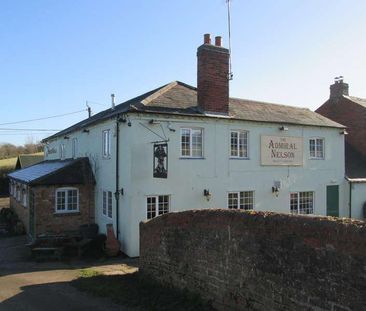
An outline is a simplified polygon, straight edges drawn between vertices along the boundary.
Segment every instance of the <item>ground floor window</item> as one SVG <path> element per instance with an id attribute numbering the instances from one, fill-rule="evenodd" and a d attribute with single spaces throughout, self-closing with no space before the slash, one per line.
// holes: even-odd
<path id="1" fill-rule="evenodd" d="M 290 210 L 292 214 L 313 214 L 314 210 L 314 192 L 310 191 L 305 191 L 307 192 L 294 192 L 290 194 Z"/>
<path id="2" fill-rule="evenodd" d="M 228 208 L 231 209 L 235 209 L 252 210 L 254 207 L 254 191 L 242 191 L 240 192 L 229 192 L 228 195 Z"/>
<path id="3" fill-rule="evenodd" d="M 102 206 L 103 208 L 103 215 L 108 216 L 106 217 L 112 218 L 112 192 L 110 191 L 103 191 L 103 202 Z"/>
<path id="4" fill-rule="evenodd" d="M 56 191 L 56 211 L 57 213 L 78 212 L 79 210 L 79 192 L 77 188 L 58 188 Z"/>
<path id="5" fill-rule="evenodd" d="M 159 215 L 161 215 L 169 212 L 169 206 L 170 200 L 169 195 L 159 195 L 157 196 L 148 196 L 147 199 L 147 219 L 151 219 Z"/>

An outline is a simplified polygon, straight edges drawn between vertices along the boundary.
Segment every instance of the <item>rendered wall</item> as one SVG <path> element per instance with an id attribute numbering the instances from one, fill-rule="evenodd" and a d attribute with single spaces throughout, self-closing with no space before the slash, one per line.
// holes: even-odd
<path id="1" fill-rule="evenodd" d="M 366 222 L 320 217 L 296 216 L 263 212 L 245 212 L 234 210 L 197 210 L 168 214 L 140 224 L 140 272 L 144 276 L 178 288 L 200 293 L 205 298 L 213 302 L 213 306 L 220 310 L 366 310 L 366 255 Z"/>

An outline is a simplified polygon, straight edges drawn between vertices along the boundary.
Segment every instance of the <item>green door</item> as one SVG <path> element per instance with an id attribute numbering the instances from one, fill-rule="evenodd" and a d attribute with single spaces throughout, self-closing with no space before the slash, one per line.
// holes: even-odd
<path id="1" fill-rule="evenodd" d="M 327 216 L 334 216 L 338 217 L 339 215 L 339 186 L 337 185 L 330 185 L 332 186 L 327 186 Z"/>

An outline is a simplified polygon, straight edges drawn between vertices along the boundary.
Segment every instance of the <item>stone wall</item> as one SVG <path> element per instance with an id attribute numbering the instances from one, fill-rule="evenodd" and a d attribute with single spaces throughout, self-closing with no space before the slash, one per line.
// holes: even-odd
<path id="1" fill-rule="evenodd" d="M 198 210 L 167 214 L 140 224 L 140 271 L 143 277 L 152 278 L 175 287 L 200 293 L 203 297 L 213 302 L 213 306 L 219 310 L 366 310 L 366 222 L 320 217 L 297 216 L 260 212 L 246 212 L 235 210 Z"/>
<path id="2" fill-rule="evenodd" d="M 79 189 L 79 212 L 71 213 L 55 213 L 55 196 L 57 188 L 70 187 L 70 185 L 58 185 L 56 186 L 41 186 L 33 187 L 35 207 L 35 229 L 36 235 L 47 232 L 59 233 L 65 231 L 78 230 L 80 225 L 90 223 L 94 223 L 94 190 L 92 185 L 75 185 L 71 186 Z"/>
<path id="3" fill-rule="evenodd" d="M 29 232 L 29 208 L 23 205 L 23 203 L 16 200 L 16 198 L 12 196 L 10 196 L 10 207 L 14 209 L 19 218 L 23 224 L 26 231 L 27 232 Z"/>

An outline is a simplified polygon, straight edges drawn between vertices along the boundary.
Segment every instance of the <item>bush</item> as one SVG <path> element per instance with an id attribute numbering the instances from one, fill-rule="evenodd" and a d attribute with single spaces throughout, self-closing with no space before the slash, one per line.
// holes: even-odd
<path id="1" fill-rule="evenodd" d="M 20 234 L 24 234 L 25 230 L 24 226 L 20 220 L 18 216 L 13 209 L 9 208 L 4 208 L 0 210 L 0 223 L 1 223 L 5 224 L 9 233 L 18 235 Z"/>

